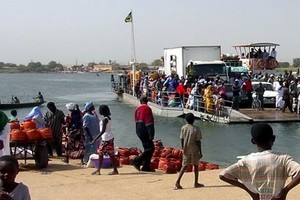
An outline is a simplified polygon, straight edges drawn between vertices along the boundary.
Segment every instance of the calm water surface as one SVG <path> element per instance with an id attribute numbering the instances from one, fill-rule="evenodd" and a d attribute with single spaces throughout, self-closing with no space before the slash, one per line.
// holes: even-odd
<path id="1" fill-rule="evenodd" d="M 116 100 L 115 94 L 110 91 L 110 74 L 99 74 L 99 77 L 95 74 L 0 74 L 0 99 L 4 102 L 10 102 L 11 96 L 14 95 L 19 97 L 20 101 L 25 102 L 29 102 L 41 91 L 46 101 L 52 101 L 56 103 L 57 107 L 67 113 L 65 104 L 71 101 L 77 103 L 82 110 L 85 101 L 92 101 L 97 108 L 102 104 L 107 104 L 111 110 L 113 122 L 112 127 L 115 134 L 116 145 L 120 147 L 131 147 L 136 146 L 141 148 L 141 145 L 135 134 L 133 115 L 135 107 L 123 103 Z M 243 155 L 256 151 L 255 146 L 250 143 L 250 131 L 251 125 L 243 124 L 237 124 L 231 125 L 206 122 L 198 120 L 194 123 L 201 128 L 203 136 L 203 160 L 211 162 L 217 163 L 224 167 L 229 165 L 237 160 L 236 156 Z M 276 135 L 276 141 L 273 149 L 278 151 L 285 152 L 293 156 L 300 163 L 300 128 L 299 123 L 271 123 Z M 155 116 L 156 139 L 162 140 L 164 146 L 179 147 L 180 143 L 179 138 L 180 128 L 185 123 L 183 118 L 168 118 Z M 20 120 L 32 109 L 25 108 L 23 109 L 18 109 L 18 116 Z M 42 108 L 44 115 L 47 109 L 44 105 Z M 5 110 L 6 115 L 10 115 L 9 110 Z"/>

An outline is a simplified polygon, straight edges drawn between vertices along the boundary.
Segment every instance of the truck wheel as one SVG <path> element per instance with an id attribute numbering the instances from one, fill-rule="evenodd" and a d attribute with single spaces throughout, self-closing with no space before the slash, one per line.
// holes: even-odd
<path id="1" fill-rule="evenodd" d="M 35 151 L 35 159 L 36 167 L 41 168 L 46 168 L 48 165 L 48 153 L 47 149 L 45 145 L 38 145 Z"/>

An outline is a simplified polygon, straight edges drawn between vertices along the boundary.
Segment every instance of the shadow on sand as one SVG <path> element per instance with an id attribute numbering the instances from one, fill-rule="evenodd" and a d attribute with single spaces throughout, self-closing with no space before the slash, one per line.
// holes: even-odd
<path id="1" fill-rule="evenodd" d="M 40 172 L 43 174 L 47 174 L 52 172 L 63 171 L 67 171 L 80 169 L 85 168 L 79 164 L 73 164 L 75 163 L 69 164 L 67 164 L 62 161 L 59 161 L 59 159 L 53 159 L 52 160 L 50 160 L 47 167 L 45 168 L 39 168 L 35 165 L 34 161 L 27 161 L 26 164 L 24 162 L 20 162 L 19 160 L 20 166 L 20 171 L 33 171 Z M 53 162 L 51 161 L 53 160 Z"/>

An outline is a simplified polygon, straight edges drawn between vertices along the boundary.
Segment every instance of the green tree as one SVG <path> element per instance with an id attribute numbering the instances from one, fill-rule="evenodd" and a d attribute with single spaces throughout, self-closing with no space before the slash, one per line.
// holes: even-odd
<path id="1" fill-rule="evenodd" d="M 47 70 L 51 71 L 55 69 L 57 67 L 58 63 L 55 61 L 50 61 L 47 66 L 46 65 Z"/>
<path id="2" fill-rule="evenodd" d="M 27 66 L 27 67 L 29 71 L 38 72 L 42 72 L 44 69 L 43 65 L 39 62 L 30 62 Z"/>
<path id="3" fill-rule="evenodd" d="M 5 64 L 4 62 L 0 62 L 0 69 L 4 68 Z"/>
<path id="4" fill-rule="evenodd" d="M 161 59 L 157 59 L 153 61 L 152 61 L 151 65 L 154 66 L 162 66 L 163 64 L 163 63 Z"/>
<path id="5" fill-rule="evenodd" d="M 296 67 L 300 67 L 300 58 L 294 58 L 293 61 L 293 66 Z"/>
<path id="6" fill-rule="evenodd" d="M 141 70 L 142 71 L 150 69 L 148 68 L 148 64 L 144 63 L 139 63 L 136 68 L 136 70 Z"/>
<path id="7" fill-rule="evenodd" d="M 19 65 L 17 69 L 21 72 L 29 72 L 29 68 L 27 66 L 23 65 Z"/>
<path id="8" fill-rule="evenodd" d="M 58 63 L 55 61 L 51 61 L 48 63 L 49 64 L 45 66 L 45 69 L 48 71 L 53 71 L 57 70 L 61 71 L 63 68 L 63 66 L 59 63 Z"/>
<path id="9" fill-rule="evenodd" d="M 288 68 L 290 65 L 290 63 L 288 62 L 279 62 L 279 67 L 282 68 Z"/>
<path id="10" fill-rule="evenodd" d="M 12 63 L 7 63 L 6 62 L 5 67 L 12 68 L 17 68 L 18 66 L 16 64 Z"/>

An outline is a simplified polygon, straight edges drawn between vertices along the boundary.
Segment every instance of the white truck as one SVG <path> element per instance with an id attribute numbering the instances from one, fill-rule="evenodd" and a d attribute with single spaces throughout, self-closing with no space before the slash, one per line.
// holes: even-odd
<path id="1" fill-rule="evenodd" d="M 208 72 L 212 75 L 219 73 L 223 70 L 226 70 L 226 64 L 220 61 L 221 57 L 221 46 L 179 46 L 181 47 L 167 48 L 164 49 L 164 71 L 166 75 L 170 75 L 172 73 L 176 73 L 179 77 L 187 75 L 198 75 L 206 76 Z M 223 68 L 215 71 L 214 73 L 214 69 L 218 69 L 216 67 Z"/>

